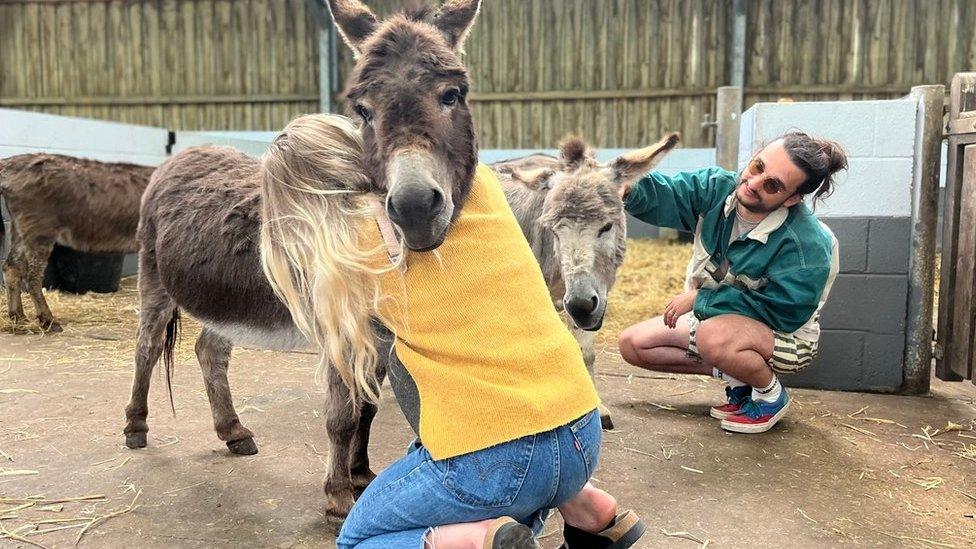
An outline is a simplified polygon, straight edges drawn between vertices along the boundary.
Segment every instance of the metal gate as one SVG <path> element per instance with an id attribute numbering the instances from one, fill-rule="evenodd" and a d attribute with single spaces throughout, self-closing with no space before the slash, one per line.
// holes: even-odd
<path id="1" fill-rule="evenodd" d="M 951 83 L 948 128 L 947 175 L 943 216 L 943 244 L 937 330 L 935 353 L 937 378 L 948 381 L 975 380 L 973 374 L 976 361 L 976 347 L 973 340 L 976 335 L 976 73 L 957 73 Z"/>

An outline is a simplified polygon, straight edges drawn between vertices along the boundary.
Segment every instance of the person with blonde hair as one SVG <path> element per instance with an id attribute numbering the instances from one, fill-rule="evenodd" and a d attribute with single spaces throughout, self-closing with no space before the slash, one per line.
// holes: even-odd
<path id="1" fill-rule="evenodd" d="M 265 271 L 299 328 L 323 355 L 323 366 L 341 377 L 356 401 L 375 401 L 379 390 L 375 365 L 392 360 L 391 380 L 404 412 L 419 437 L 406 454 L 373 479 L 351 510 L 337 538 L 338 547 L 532 548 L 551 509 L 559 508 L 565 523 L 564 538 L 571 549 L 632 547 L 643 534 L 646 526 L 632 511 L 618 512 L 616 499 L 588 482 L 599 462 L 602 435 L 596 390 L 583 362 L 580 347 L 553 308 L 543 276 L 493 171 L 478 164 L 467 196 L 443 243 L 434 251 L 405 253 L 378 199 L 379 193 L 355 174 L 342 174 L 357 183 L 342 189 L 325 189 L 318 183 L 336 176 L 318 173 L 332 152 L 315 145 L 323 131 L 353 135 L 353 127 L 318 114 L 294 121 L 272 145 L 265 157 L 262 251 Z M 382 356 L 392 337 L 395 356 Z"/>

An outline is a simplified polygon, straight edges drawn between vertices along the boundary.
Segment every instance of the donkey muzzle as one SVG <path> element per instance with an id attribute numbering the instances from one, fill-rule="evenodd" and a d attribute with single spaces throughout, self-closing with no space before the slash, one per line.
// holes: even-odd
<path id="1" fill-rule="evenodd" d="M 406 246 L 413 251 L 426 251 L 437 248 L 443 242 L 453 211 L 453 206 L 443 187 L 438 184 L 432 159 L 426 155 L 411 152 L 401 154 L 392 162 L 390 178 L 391 183 L 386 205 L 387 212 L 392 222 L 402 230 Z"/>
<path id="2" fill-rule="evenodd" d="M 564 299 L 564 308 L 578 328 L 588 331 L 597 331 L 602 327 L 606 306 L 606 301 L 596 289 L 594 285 L 588 281 L 574 281 L 569 284 Z"/>

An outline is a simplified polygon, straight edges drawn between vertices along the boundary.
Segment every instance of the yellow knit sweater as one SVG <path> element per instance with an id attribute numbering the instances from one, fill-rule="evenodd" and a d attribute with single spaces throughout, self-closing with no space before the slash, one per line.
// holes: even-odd
<path id="1" fill-rule="evenodd" d="M 558 427 L 597 407 L 599 399 L 585 366 L 578 345 L 554 309 L 543 275 L 491 169 L 479 164 L 468 200 L 437 252 L 409 254 L 404 284 L 383 284 L 390 293 L 405 286 L 407 295 L 398 298 L 399 306 L 387 305 L 383 315 L 397 332 L 396 353 L 417 384 L 420 401 L 420 438 L 435 460 L 449 458 Z"/>

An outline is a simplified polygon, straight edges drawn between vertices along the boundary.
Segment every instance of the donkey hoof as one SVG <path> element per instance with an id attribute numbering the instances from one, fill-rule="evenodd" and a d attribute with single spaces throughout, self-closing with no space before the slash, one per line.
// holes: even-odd
<path id="1" fill-rule="evenodd" d="M 601 418 L 601 426 L 603 430 L 614 430 L 614 424 L 612 419 L 610 415 L 606 414 L 607 415 L 601 415 L 600 420 Z"/>
<path id="2" fill-rule="evenodd" d="M 143 432 L 139 432 L 135 433 L 127 433 L 126 436 L 125 443 L 126 447 L 132 449 L 145 448 L 147 445 L 147 434 Z"/>
<path id="3" fill-rule="evenodd" d="M 254 455 L 258 453 L 258 449 L 252 437 L 248 437 L 239 440 L 226 442 L 227 446 L 232 453 L 240 455 Z"/>
<path id="4" fill-rule="evenodd" d="M 58 322 L 54 321 L 46 322 L 48 321 L 41 321 L 40 323 L 42 328 L 46 331 L 52 333 L 59 333 L 63 332 L 63 328 Z"/>
<path id="5" fill-rule="evenodd" d="M 355 501 L 352 493 L 334 494 L 326 493 L 325 504 L 325 513 L 327 517 L 343 519 L 348 515 Z"/>

